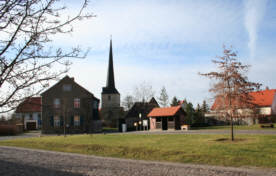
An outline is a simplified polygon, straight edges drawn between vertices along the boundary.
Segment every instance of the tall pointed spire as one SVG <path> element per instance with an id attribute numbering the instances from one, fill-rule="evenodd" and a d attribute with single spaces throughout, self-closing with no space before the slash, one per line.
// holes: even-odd
<path id="1" fill-rule="evenodd" d="M 103 92 L 101 93 L 120 93 L 116 90 L 115 85 L 114 76 L 113 59 L 112 41 L 112 37 L 110 40 L 110 45 L 109 58 L 109 62 L 107 76 L 106 86 L 107 87 L 103 88 Z"/>

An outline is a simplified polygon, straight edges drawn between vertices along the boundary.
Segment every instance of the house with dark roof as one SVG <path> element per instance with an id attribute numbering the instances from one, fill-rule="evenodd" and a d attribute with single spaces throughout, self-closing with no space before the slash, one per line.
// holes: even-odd
<path id="1" fill-rule="evenodd" d="M 166 107 L 160 108 L 155 108 L 146 116 L 149 118 L 150 124 L 150 130 L 180 130 L 182 126 L 187 124 L 185 120 L 185 113 L 180 104 L 179 106 Z"/>
<path id="2" fill-rule="evenodd" d="M 18 119 L 21 119 L 25 130 L 33 130 L 40 129 L 42 124 L 41 117 L 41 112 L 42 108 L 41 103 L 41 97 L 32 97 L 27 99 L 18 105 L 15 112 Z"/>
<path id="3" fill-rule="evenodd" d="M 239 123 L 253 124 L 258 123 L 258 122 L 263 123 L 276 120 L 276 89 L 269 89 L 267 88 L 266 90 L 251 92 L 249 94 L 250 100 L 251 98 L 250 102 L 255 105 L 257 110 L 256 112 L 252 112 L 248 107 L 241 105 L 240 104 L 241 108 L 237 110 L 239 114 L 245 114 L 248 116 L 247 117 L 241 120 L 242 119 L 234 119 L 240 121 Z M 229 101 L 224 102 L 221 98 L 216 98 L 211 108 L 211 112 L 205 115 L 205 116 L 210 117 L 214 117 L 218 116 L 219 112 L 225 110 L 223 109 L 224 105 Z M 252 113 L 257 113 L 257 120 L 253 115 Z M 235 101 L 231 103 L 237 104 L 239 103 Z"/>
<path id="4" fill-rule="evenodd" d="M 124 119 L 126 119 L 125 120 L 128 130 L 138 130 L 145 128 L 145 129 L 149 129 L 150 127 L 149 119 L 147 117 L 148 113 L 154 108 L 159 107 L 159 105 L 153 96 L 149 102 L 135 102 L 135 103 L 132 107 L 127 113 Z M 145 124 L 145 120 L 147 121 Z M 144 122 L 144 124 L 141 123 Z"/>
<path id="5" fill-rule="evenodd" d="M 53 86 L 41 94 L 42 100 L 42 133 L 58 133 L 56 134 L 65 133 L 86 133 L 99 132 L 102 128 L 101 121 L 99 118 L 99 114 L 98 110 L 99 106 L 99 99 L 97 98 L 90 92 L 77 83 L 75 81 L 73 77 L 66 76 Z"/>

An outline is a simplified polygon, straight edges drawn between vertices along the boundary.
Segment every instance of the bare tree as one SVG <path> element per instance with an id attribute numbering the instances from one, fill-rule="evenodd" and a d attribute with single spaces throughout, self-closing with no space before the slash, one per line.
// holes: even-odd
<path id="1" fill-rule="evenodd" d="M 158 99 L 159 99 L 159 102 L 162 107 L 167 107 L 169 103 L 169 98 L 165 87 L 163 86 L 160 92 L 160 95 Z"/>
<path id="2" fill-rule="evenodd" d="M 205 76 L 206 76 L 217 81 L 210 90 L 210 92 L 213 92 L 216 100 L 219 105 L 217 112 L 223 117 L 230 120 L 231 128 L 231 140 L 234 140 L 233 125 L 233 118 L 243 118 L 248 113 L 244 114 L 238 112 L 239 109 L 251 109 L 251 112 L 255 113 L 254 108 L 255 110 L 256 106 L 253 102 L 253 98 L 249 93 L 260 88 L 261 84 L 248 81 L 246 74 L 248 71 L 249 65 L 244 65 L 240 62 L 238 60 L 236 53 L 231 49 L 227 49 L 223 45 L 223 56 L 219 57 L 218 56 L 216 60 L 212 60 L 213 63 L 218 65 L 218 71 L 211 72 L 204 74 L 199 74 Z"/>
<path id="3" fill-rule="evenodd" d="M 78 13 L 73 16 L 67 16 L 63 13 L 66 7 L 57 5 L 57 0 L 5 0 L 0 2 L 0 82 L 0 112 L 7 112 L 15 108 L 17 104 L 27 98 L 38 94 L 49 85 L 49 80 L 58 79 L 60 75 L 65 74 L 68 70 L 68 65 L 70 65 L 69 58 L 82 58 L 86 56 L 87 51 L 82 51 L 79 47 L 75 47 L 69 50 L 65 51 L 60 48 L 56 48 L 52 46 L 53 42 L 52 40 L 55 35 L 62 34 L 71 33 L 73 29 L 72 24 L 73 22 L 92 17 L 94 16 L 91 14 L 84 14 L 84 10 L 87 5 L 87 0 L 84 0 Z M 58 65 L 62 66 L 60 70 L 55 71 L 51 68 Z"/>
<path id="4" fill-rule="evenodd" d="M 122 104 L 126 111 L 127 110 L 128 111 L 134 104 L 134 97 L 130 95 L 127 95 L 123 100 Z"/>
<path id="5" fill-rule="evenodd" d="M 153 90 L 151 85 L 145 82 L 142 82 L 141 84 L 135 87 L 134 94 L 135 101 L 147 102 L 153 97 L 154 97 L 155 92 Z"/>

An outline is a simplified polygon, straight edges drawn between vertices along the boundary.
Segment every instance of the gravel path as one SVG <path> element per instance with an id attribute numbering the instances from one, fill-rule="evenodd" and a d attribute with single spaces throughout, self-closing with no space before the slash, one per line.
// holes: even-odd
<path id="1" fill-rule="evenodd" d="M 276 175 L 276 170 L 270 169 L 242 168 L 223 167 L 200 165 L 180 164 L 161 162 L 140 161 L 125 159 L 119 159 L 104 157 L 89 156 L 85 155 L 57 152 L 9 147 L 0 146 L 0 175 L 3 176 L 67 176 L 78 176 L 82 175 L 97 176 L 124 176 L 128 175 L 135 176 L 175 176 L 179 175 L 184 176 L 198 176 L 202 175 L 207 176 L 257 176 L 261 175 L 274 176 Z"/>

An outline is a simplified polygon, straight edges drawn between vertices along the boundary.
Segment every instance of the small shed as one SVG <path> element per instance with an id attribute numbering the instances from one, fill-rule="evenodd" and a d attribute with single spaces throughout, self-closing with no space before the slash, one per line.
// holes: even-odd
<path id="1" fill-rule="evenodd" d="M 181 126 L 185 124 L 185 118 L 184 120 L 185 114 L 185 112 L 181 107 L 180 105 L 178 106 L 169 107 L 161 108 L 154 108 L 147 116 L 150 120 L 150 130 L 154 130 L 158 129 L 162 130 L 166 130 L 170 129 L 179 130 L 181 129 Z"/>

